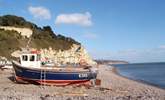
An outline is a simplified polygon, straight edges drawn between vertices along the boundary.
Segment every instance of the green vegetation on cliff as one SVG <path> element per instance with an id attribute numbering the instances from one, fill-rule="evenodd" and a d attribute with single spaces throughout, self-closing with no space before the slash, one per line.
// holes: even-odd
<path id="1" fill-rule="evenodd" d="M 50 26 L 44 26 L 43 28 L 39 27 L 36 25 L 32 23 L 25 20 L 24 18 L 12 15 L 6 15 L 4 16 L 0 16 L 0 26 L 10 26 L 22 28 L 30 28 L 33 32 L 32 37 L 31 35 L 30 47 L 39 49 L 43 48 L 47 48 L 51 47 L 56 50 L 66 50 L 71 48 L 72 44 L 77 44 L 81 45 L 78 42 L 71 38 L 66 37 L 62 35 L 56 35 L 52 30 Z M 3 57 L 11 58 L 11 55 L 10 55 L 13 51 L 18 50 L 22 48 L 25 48 L 29 39 L 29 38 L 21 36 L 21 34 L 15 31 L 11 31 L 0 29 L 0 56 L 5 56 Z"/>

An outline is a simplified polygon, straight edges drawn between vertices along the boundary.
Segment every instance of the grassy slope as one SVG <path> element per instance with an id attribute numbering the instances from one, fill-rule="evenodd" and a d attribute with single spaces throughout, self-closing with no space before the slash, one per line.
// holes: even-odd
<path id="1" fill-rule="evenodd" d="M 18 50 L 22 43 L 20 43 L 20 41 L 21 35 L 14 31 L 8 31 L 0 30 L 0 56 L 3 56 L 9 58 L 12 51 L 13 53 L 14 50 Z"/>
<path id="2" fill-rule="evenodd" d="M 40 49 L 41 48 L 47 48 L 51 47 L 56 50 L 66 50 L 71 48 L 72 44 L 77 44 L 81 45 L 78 42 L 71 38 L 66 37 L 61 35 L 55 35 L 50 26 L 46 26 L 42 28 L 41 28 L 34 24 L 25 20 L 24 18 L 11 15 L 6 15 L 4 16 L 0 16 L 0 26 L 7 26 L 22 27 L 29 28 L 33 30 L 33 34 L 31 37 L 31 41 L 29 46 L 31 47 Z M 29 38 L 23 37 L 20 35 L 21 34 L 15 31 L 6 31 L 2 29 L 0 29 L 0 56 L 2 56 L 6 57 L 10 59 L 11 57 L 11 53 L 16 50 L 18 50 L 22 48 L 26 47 L 28 39 Z"/>

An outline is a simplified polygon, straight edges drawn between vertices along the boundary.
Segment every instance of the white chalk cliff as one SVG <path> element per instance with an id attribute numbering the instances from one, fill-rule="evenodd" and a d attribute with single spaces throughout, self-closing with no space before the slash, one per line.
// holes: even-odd
<path id="1" fill-rule="evenodd" d="M 96 64 L 88 54 L 84 47 L 80 45 L 73 44 L 71 48 L 72 49 L 62 51 L 60 50 L 54 50 L 50 47 L 51 48 L 47 49 L 44 48 L 40 50 L 41 52 L 41 56 L 43 59 L 46 58 L 52 59 L 55 63 L 60 64 L 74 63 L 78 63 L 82 61 L 87 63 L 91 65 Z M 32 34 L 34 32 L 30 29 L 26 28 L 20 28 L 8 26 L 0 26 L 0 29 L 8 30 L 12 30 L 16 31 L 22 35 L 22 36 L 27 37 L 29 38 Z M 19 55 L 21 51 L 17 50 L 18 51 L 13 52 L 11 55 L 15 57 L 19 57 Z"/>
<path id="2" fill-rule="evenodd" d="M 12 30 L 16 31 L 22 35 L 22 36 L 30 38 L 29 37 L 32 35 L 33 31 L 31 29 L 27 28 L 20 28 L 9 26 L 0 26 L 0 29 L 8 30 Z"/>
<path id="3" fill-rule="evenodd" d="M 75 63 L 85 62 L 90 65 L 93 65 L 97 63 L 95 62 L 94 62 L 90 56 L 89 56 L 87 52 L 84 48 L 85 47 L 79 46 L 81 45 L 76 45 L 74 44 L 71 48 L 71 49 L 63 51 L 59 50 L 58 51 L 54 50 L 52 50 L 52 48 L 47 49 L 43 49 L 39 50 L 41 51 L 41 57 L 44 58 L 49 58 L 53 60 L 54 62 L 58 64 L 58 63 L 60 64 Z"/>

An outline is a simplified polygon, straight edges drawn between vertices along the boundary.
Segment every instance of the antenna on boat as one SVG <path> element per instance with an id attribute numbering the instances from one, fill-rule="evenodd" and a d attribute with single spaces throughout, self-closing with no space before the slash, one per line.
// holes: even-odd
<path id="1" fill-rule="evenodd" d="M 29 39 L 27 43 L 26 48 L 30 49 L 29 48 L 29 45 L 31 41 L 31 37 L 29 37 Z"/>

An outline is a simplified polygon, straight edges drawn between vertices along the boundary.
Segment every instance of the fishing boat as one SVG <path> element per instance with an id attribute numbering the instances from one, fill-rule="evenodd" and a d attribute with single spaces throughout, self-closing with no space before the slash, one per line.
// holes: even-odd
<path id="1" fill-rule="evenodd" d="M 62 85 L 81 84 L 85 84 L 90 83 L 90 80 L 92 80 L 96 79 L 97 73 L 97 69 L 90 66 L 84 65 L 78 65 L 76 66 L 72 65 L 58 66 L 51 64 L 51 67 L 50 64 L 43 64 L 41 60 L 41 55 L 39 52 L 35 51 L 31 51 L 29 52 L 25 52 L 20 55 L 19 60 L 20 61 L 12 61 L 13 66 L 15 74 L 14 75 L 15 78 L 17 82 L 26 83 L 33 83 L 49 85 Z"/>

